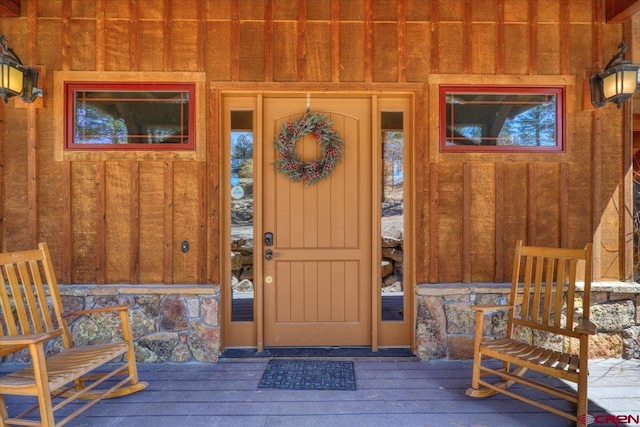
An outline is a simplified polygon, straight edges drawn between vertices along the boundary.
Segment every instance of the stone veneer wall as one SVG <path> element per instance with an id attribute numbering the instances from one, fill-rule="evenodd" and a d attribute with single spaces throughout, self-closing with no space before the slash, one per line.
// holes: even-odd
<path id="1" fill-rule="evenodd" d="M 136 359 L 140 362 L 217 362 L 220 346 L 219 285 L 99 285 L 61 285 L 60 290 L 65 312 L 106 306 L 125 305 L 129 307 L 131 326 L 135 342 Z M 70 319 L 70 327 L 75 345 L 81 345 L 109 341 L 113 336 L 122 335 L 117 314 L 108 313 Z M 19 352 L 8 361 L 22 362 L 28 360 L 28 352 Z M 56 352 L 62 344 L 58 338 L 51 343 L 48 352 Z"/>
<path id="2" fill-rule="evenodd" d="M 510 289 L 510 284 L 421 284 L 416 287 L 416 353 L 421 360 L 442 359 L 466 359 L 474 357 L 472 352 L 475 327 L 475 312 L 470 306 L 474 304 L 491 304 L 506 303 Z M 621 357 L 627 359 L 640 359 L 640 285 L 635 283 L 604 282 L 592 283 L 590 319 L 599 326 L 597 335 L 591 337 L 589 352 L 592 358 Z M 488 338 L 503 338 L 506 330 L 506 318 L 504 310 L 486 314 L 484 336 Z M 582 305 L 582 298 L 577 296 L 576 307 L 579 315 Z"/>
<path id="3" fill-rule="evenodd" d="M 66 311 L 117 305 L 128 305 L 135 342 L 137 360 L 141 362 L 199 362 L 210 363 L 217 362 L 220 348 L 220 290 L 218 285 L 61 285 L 60 290 Z M 421 360 L 442 359 L 471 359 L 475 327 L 475 312 L 470 305 L 505 303 L 510 289 L 510 284 L 424 284 L 416 286 L 416 354 Z M 591 319 L 599 326 L 598 335 L 591 337 L 590 358 L 615 357 L 640 359 L 640 285 L 636 283 L 593 283 L 591 301 Z M 117 314 L 81 316 L 69 322 L 75 344 L 80 345 L 105 341 L 119 333 Z M 506 329 L 505 312 L 497 311 L 486 315 L 484 336 L 496 338 L 503 337 Z M 5 361 L 26 361 L 29 353 L 21 352 L 14 356 L 9 356 Z M 48 350 L 54 353 L 61 344 L 59 339 Z M 575 304 L 578 309 L 583 305 L 580 298 Z"/>

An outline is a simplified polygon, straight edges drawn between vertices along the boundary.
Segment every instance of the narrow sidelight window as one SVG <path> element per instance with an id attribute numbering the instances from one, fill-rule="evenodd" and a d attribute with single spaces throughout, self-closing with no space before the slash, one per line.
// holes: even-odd
<path id="1" fill-rule="evenodd" d="M 403 278 L 404 264 L 403 247 L 404 225 L 404 145 L 403 112 L 381 112 L 382 148 L 381 216 L 381 252 L 382 256 L 381 263 L 382 321 L 402 321 L 404 317 L 404 282 Z"/>
<path id="2" fill-rule="evenodd" d="M 230 285 L 232 298 L 231 321 L 253 321 L 254 303 L 254 225 L 254 202 L 253 198 L 254 166 L 253 162 L 254 144 L 253 111 L 231 111 L 231 122 L 230 183 L 229 181 L 231 200 L 230 206 L 231 242 L 231 281 Z"/>

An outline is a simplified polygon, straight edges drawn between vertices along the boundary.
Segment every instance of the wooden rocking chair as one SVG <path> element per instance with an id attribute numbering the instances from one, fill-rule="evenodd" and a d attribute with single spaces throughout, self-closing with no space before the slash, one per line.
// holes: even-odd
<path id="1" fill-rule="evenodd" d="M 132 336 L 130 328 L 127 307 L 109 307 L 65 313 L 60 296 L 47 245 L 40 242 L 39 249 L 0 254 L 0 358 L 27 349 L 31 359 L 31 365 L 0 377 L 0 425 L 48 426 L 61 426 L 102 399 L 126 395 L 144 389 L 148 384 L 138 380 Z M 123 339 L 119 342 L 74 347 L 65 317 L 117 311 L 122 327 Z M 35 396 L 38 404 L 23 412 L 10 417 L 4 401 L 4 395 Z M 53 414 L 75 399 L 87 399 L 86 403 L 57 423 Z M 47 356 L 46 343 L 57 337 L 61 337 L 64 349 L 55 355 Z M 40 421 L 24 418 L 39 408 Z M 121 361 L 124 355 L 126 361 L 119 363 L 107 363 Z M 106 366 L 97 373 L 91 371 Z"/>
<path id="2" fill-rule="evenodd" d="M 508 305 L 476 306 L 476 322 L 472 385 L 465 393 L 472 397 L 486 397 L 501 393 L 577 422 L 578 426 L 584 426 L 588 408 L 587 388 L 589 335 L 596 334 L 596 325 L 589 320 L 592 255 L 592 244 L 587 244 L 584 250 L 525 246 L 519 240 L 516 245 L 511 290 Z M 577 412 L 567 412 L 508 390 L 515 382 L 577 404 Z M 506 310 L 508 318 L 506 337 L 498 340 L 483 340 L 483 322 L 486 311 Z M 577 391 L 567 391 L 541 381 L 523 377 L 528 369 L 556 378 L 577 383 Z M 585 273 L 581 316 L 575 316 L 575 306 L 577 265 L 580 261 L 584 263 Z M 502 369 L 495 369 L 485 365 L 483 359 L 501 361 Z M 499 378 L 498 382 L 490 382 L 483 379 L 488 374 Z M 569 342 L 573 351 L 569 351 Z"/>

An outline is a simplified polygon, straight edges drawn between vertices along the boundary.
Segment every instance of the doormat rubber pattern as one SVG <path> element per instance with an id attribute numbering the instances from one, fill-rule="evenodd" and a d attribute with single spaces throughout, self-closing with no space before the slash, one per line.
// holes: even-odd
<path id="1" fill-rule="evenodd" d="M 266 388 L 296 390 L 356 390 L 354 366 L 352 361 L 297 360 L 296 360 L 277 359 L 269 361 L 258 388 Z"/>

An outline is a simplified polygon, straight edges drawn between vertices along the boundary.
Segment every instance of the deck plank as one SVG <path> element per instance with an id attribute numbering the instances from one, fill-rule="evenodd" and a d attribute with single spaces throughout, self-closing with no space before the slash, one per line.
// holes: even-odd
<path id="1" fill-rule="evenodd" d="M 216 364 L 139 364 L 140 378 L 150 384 L 146 390 L 132 395 L 100 402 L 68 425 L 72 426 L 112 426 L 137 427 L 151 425 L 159 427 L 192 426 L 319 426 L 409 426 L 434 427 L 567 426 L 572 424 L 560 417 L 502 395 L 484 399 L 469 398 L 463 393 L 470 383 L 471 361 L 441 361 L 423 362 L 405 359 L 355 359 L 357 391 L 313 391 L 257 389 L 268 359 L 237 359 L 222 361 Z M 618 358 L 590 361 L 590 414 L 640 414 L 640 361 L 623 361 Z M 17 410 L 26 404 L 26 398 L 8 397 L 9 411 Z M 567 408 L 568 402 L 543 396 L 546 401 Z M 0 371 L 15 369 L 10 365 L 2 365 Z M 536 391 L 519 389 L 535 397 Z M 559 384 L 567 389 L 571 385 Z M 548 381 L 559 381 L 550 377 Z"/>

